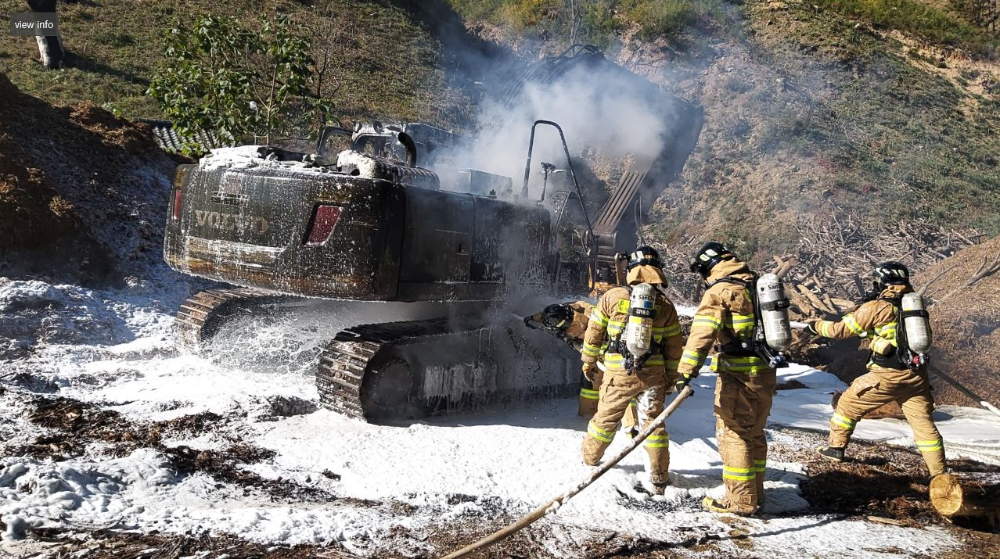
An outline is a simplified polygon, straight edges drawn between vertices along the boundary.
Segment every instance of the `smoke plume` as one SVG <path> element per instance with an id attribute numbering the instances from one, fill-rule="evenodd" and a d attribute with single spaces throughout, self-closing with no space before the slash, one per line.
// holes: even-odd
<path id="1" fill-rule="evenodd" d="M 592 167 L 616 159 L 653 159 L 664 149 L 666 125 L 672 118 L 672 107 L 647 90 L 636 88 L 621 70 L 610 65 L 578 65 L 554 82 L 528 81 L 520 93 L 511 99 L 495 98 L 485 101 L 479 112 L 477 137 L 462 148 L 455 160 L 455 164 L 513 177 L 517 192 L 524 167 L 532 123 L 539 119 L 552 120 L 563 128 L 571 156 L 585 158 Z M 565 169 L 566 163 L 557 132 L 549 127 L 538 127 L 532 164 L 531 198 L 538 198 L 541 186 L 540 162 L 548 162 Z M 609 180 L 608 173 L 595 170 L 602 179 Z"/>

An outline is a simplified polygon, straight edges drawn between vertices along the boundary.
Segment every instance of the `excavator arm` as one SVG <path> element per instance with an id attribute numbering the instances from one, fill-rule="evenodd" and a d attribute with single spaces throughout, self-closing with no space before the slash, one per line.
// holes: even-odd
<path id="1" fill-rule="evenodd" d="M 640 237 L 643 216 L 663 192 L 680 174 L 686 160 L 696 145 L 703 124 L 704 116 L 702 107 L 678 100 L 679 105 L 685 110 L 677 110 L 677 121 L 672 125 L 673 136 L 668 138 L 658 157 L 635 159 L 620 179 L 610 197 L 601 209 L 592 225 L 597 244 L 597 282 L 608 282 L 614 277 L 618 284 L 623 283 L 615 272 L 621 268 L 616 265 L 621 253 L 633 250 L 638 244 L 642 244 Z"/>

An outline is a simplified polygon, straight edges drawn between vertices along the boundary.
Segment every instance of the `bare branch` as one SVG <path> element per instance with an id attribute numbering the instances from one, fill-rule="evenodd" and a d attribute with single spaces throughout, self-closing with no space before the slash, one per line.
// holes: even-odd
<path id="1" fill-rule="evenodd" d="M 948 272 L 955 268 L 959 264 L 955 263 L 938 273 L 920 288 L 917 291 L 921 296 L 924 295 L 929 286 L 939 279 Z"/>
<path id="2" fill-rule="evenodd" d="M 943 297 L 935 301 L 935 304 L 940 303 L 948 299 L 957 293 L 972 286 L 981 280 L 994 274 L 1000 271 L 1000 250 L 991 262 L 988 256 L 984 256 L 983 260 L 976 272 L 963 284 L 953 289 Z"/>

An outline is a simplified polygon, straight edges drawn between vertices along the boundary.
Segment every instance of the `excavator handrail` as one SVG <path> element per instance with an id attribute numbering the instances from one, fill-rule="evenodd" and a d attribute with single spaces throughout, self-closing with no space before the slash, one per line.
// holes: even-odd
<path id="1" fill-rule="evenodd" d="M 530 138 L 522 187 L 520 194 L 521 198 L 527 199 L 529 195 L 528 187 L 536 128 L 540 125 L 552 126 L 558 131 L 567 162 L 569 173 L 577 192 L 586 223 L 589 240 L 592 249 L 588 251 L 588 264 L 590 280 L 589 288 L 593 289 L 595 279 L 598 248 L 597 240 L 593 232 L 592 224 L 588 213 L 582 191 L 576 177 L 564 133 L 560 125 L 553 121 L 539 119 L 534 122 L 531 128 Z"/>
<path id="2" fill-rule="evenodd" d="M 326 141 L 331 137 L 338 135 L 350 137 L 352 133 L 352 131 L 339 126 L 328 125 L 323 127 L 318 137 L 315 152 L 318 157 L 322 158 L 324 155 Z"/>

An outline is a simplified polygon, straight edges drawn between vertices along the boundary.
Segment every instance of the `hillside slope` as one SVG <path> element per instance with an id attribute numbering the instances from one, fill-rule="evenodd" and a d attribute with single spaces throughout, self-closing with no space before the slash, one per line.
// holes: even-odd
<path id="1" fill-rule="evenodd" d="M 176 24 L 191 25 L 195 18 L 206 15 L 233 16 L 246 21 L 280 12 L 289 13 L 305 35 L 313 37 L 317 62 L 327 61 L 323 94 L 334 101 L 336 115 L 349 120 L 359 116 L 391 117 L 407 120 L 433 120 L 453 127 L 468 118 L 468 81 L 444 73 L 449 61 L 429 25 L 413 15 L 406 2 L 365 2 L 357 0 L 322 0 L 318 1 L 270 0 L 254 3 L 169 0 L 111 0 L 99 2 L 59 3 L 60 28 L 69 54 L 65 69 L 53 72 L 43 70 L 37 60 L 38 50 L 32 37 L 9 37 L 0 44 L 0 73 L 6 73 L 23 91 L 58 105 L 87 101 L 120 111 L 130 118 L 162 118 L 156 103 L 144 93 L 156 68 L 163 63 L 161 37 L 168 27 Z M 25 11 L 23 0 L 0 0 L 0 19 L 8 21 L 10 13 Z"/>
<path id="2" fill-rule="evenodd" d="M 688 284 L 684 262 L 693 248 L 708 238 L 722 240 L 761 266 L 775 254 L 806 256 L 799 261 L 815 261 L 826 249 L 820 243 L 831 236 L 857 258 L 836 260 L 828 254 L 822 270 L 798 269 L 803 274 L 818 274 L 841 297 L 851 296 L 842 277 L 864 272 L 888 251 L 866 251 L 866 244 L 890 240 L 899 250 L 888 255 L 919 270 L 957 250 L 953 230 L 975 240 L 1000 233 L 1000 134 L 1000 67 L 995 56 L 1000 39 L 963 21 L 946 3 L 903 0 L 805 2 L 705 0 L 663 4 L 613 1 L 580 8 L 579 36 L 602 43 L 609 56 L 669 90 L 705 105 L 706 121 L 699 143 L 678 182 L 661 196 L 647 223 L 647 235 L 673 257 L 674 284 Z M 526 57 L 558 52 L 570 39 L 567 15 L 556 4 L 499 0 L 488 4 L 449 0 L 481 36 L 499 41 Z M 921 230 L 918 235 L 900 231 L 900 224 Z M 658 16 L 639 19 L 639 12 Z"/>
<path id="3" fill-rule="evenodd" d="M 976 80 L 951 80 L 932 66 L 911 56 L 934 47 L 909 47 L 889 33 L 802 2 L 748 2 L 744 5 L 746 43 L 723 41 L 713 46 L 714 55 L 705 67 L 683 63 L 679 81 L 672 70 L 664 82 L 706 105 L 706 125 L 698 152 L 685 171 L 683 183 L 661 198 L 658 221 L 651 226 L 661 240 L 669 244 L 691 236 L 723 238 L 738 246 L 745 255 L 769 259 L 772 252 L 797 250 L 802 228 L 861 218 L 861 234 L 874 235 L 878 228 L 894 228 L 897 221 L 928 221 L 962 229 L 971 228 L 992 234 L 1000 228 L 1000 216 L 994 209 L 1000 202 L 1000 137 L 994 132 L 1000 124 L 998 91 L 985 94 L 982 85 L 995 82 L 1000 74 L 998 65 L 984 62 Z M 975 64 L 966 54 L 951 50 L 954 68 Z"/>

